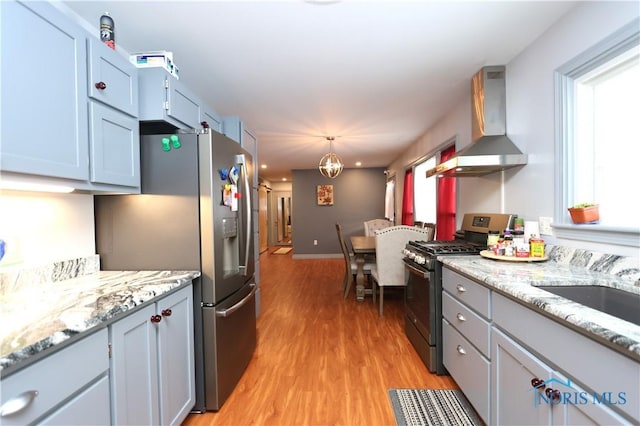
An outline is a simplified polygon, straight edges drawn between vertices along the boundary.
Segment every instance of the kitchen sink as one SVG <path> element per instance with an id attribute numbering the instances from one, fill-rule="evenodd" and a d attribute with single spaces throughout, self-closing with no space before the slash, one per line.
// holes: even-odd
<path id="1" fill-rule="evenodd" d="M 594 309 L 628 321 L 640 326 L 640 295 L 609 287 L 601 286 L 536 286 L 536 287 Z"/>

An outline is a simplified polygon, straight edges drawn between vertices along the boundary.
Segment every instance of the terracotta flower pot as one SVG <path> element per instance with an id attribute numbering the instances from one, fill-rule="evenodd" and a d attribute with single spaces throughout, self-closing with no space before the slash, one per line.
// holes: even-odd
<path id="1" fill-rule="evenodd" d="M 579 208 L 568 208 L 573 224 L 591 223 L 599 222 L 599 205 L 594 205 L 589 207 Z"/>

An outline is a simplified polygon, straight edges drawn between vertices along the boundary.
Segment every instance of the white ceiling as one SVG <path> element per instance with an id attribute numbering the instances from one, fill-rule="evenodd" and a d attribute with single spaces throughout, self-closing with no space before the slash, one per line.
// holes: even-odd
<path id="1" fill-rule="evenodd" d="M 385 167 L 458 102 L 469 90 L 471 76 L 484 65 L 505 65 L 577 2 L 533 1 L 335 1 L 264 1 L 67 1 L 67 5 L 96 28 L 103 12 L 108 11 L 115 21 L 115 43 L 128 52 L 164 50 L 172 52 L 182 80 L 221 115 L 239 115 L 259 140 L 259 163 L 268 165 L 259 175 L 273 181 L 291 177 L 291 169 L 314 169 L 329 146 L 323 136 L 335 136 L 334 149 L 348 168 L 361 161 L 363 167 Z"/>

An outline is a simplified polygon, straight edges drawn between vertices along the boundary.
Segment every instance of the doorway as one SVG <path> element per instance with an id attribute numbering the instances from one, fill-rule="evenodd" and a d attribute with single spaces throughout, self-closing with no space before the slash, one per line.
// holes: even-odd
<path id="1" fill-rule="evenodd" d="M 273 245 L 292 245 L 292 223 L 291 219 L 292 215 L 292 201 L 291 192 L 286 192 L 274 191 L 272 197 L 273 208 L 272 209 L 272 235 L 274 236 Z"/>

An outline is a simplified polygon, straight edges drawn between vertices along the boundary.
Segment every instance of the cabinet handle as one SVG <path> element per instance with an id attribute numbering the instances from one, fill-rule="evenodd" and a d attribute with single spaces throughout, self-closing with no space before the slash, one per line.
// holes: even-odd
<path id="1" fill-rule="evenodd" d="M 546 387 L 543 380 L 540 379 L 536 377 L 535 376 L 532 380 L 531 378 L 531 385 L 535 388 L 539 390 L 544 390 Z"/>
<path id="2" fill-rule="evenodd" d="M 171 316 L 172 314 L 172 310 L 170 309 L 165 309 L 161 311 L 162 315 L 162 316 L 167 317 Z"/>
<path id="3" fill-rule="evenodd" d="M 32 403 L 36 396 L 38 396 L 39 392 L 35 390 L 30 390 L 22 393 L 13 398 L 10 399 L 0 406 L 0 417 L 4 417 L 12 415 L 17 413 L 28 407 Z"/>
<path id="4" fill-rule="evenodd" d="M 151 316 L 151 322 L 154 323 L 159 323 L 162 319 L 162 317 L 161 316 L 156 314 L 156 315 Z"/>
<path id="5" fill-rule="evenodd" d="M 206 129 L 206 128 L 210 128 L 210 127 L 207 121 L 203 121 L 200 123 L 202 127 Z"/>
<path id="6" fill-rule="evenodd" d="M 466 288 L 465 287 L 461 285 L 457 285 L 456 288 L 459 293 L 463 293 L 466 292 Z"/>
<path id="7" fill-rule="evenodd" d="M 463 349 L 461 345 L 457 345 L 457 349 L 456 347 L 458 353 L 462 355 L 465 355 L 466 353 L 467 352 Z"/>
<path id="8" fill-rule="evenodd" d="M 461 313 L 457 313 L 456 317 L 457 317 L 458 320 L 463 322 L 467 320 L 466 319 Z"/>
<path id="9" fill-rule="evenodd" d="M 95 85 L 96 89 L 101 90 L 107 89 L 105 88 L 107 87 L 106 84 L 104 82 L 96 82 Z"/>
<path id="10" fill-rule="evenodd" d="M 558 401 L 560 400 L 560 396 L 561 394 L 559 390 L 550 388 L 547 388 L 545 391 L 546 396 L 548 397 L 550 401 Z"/>

